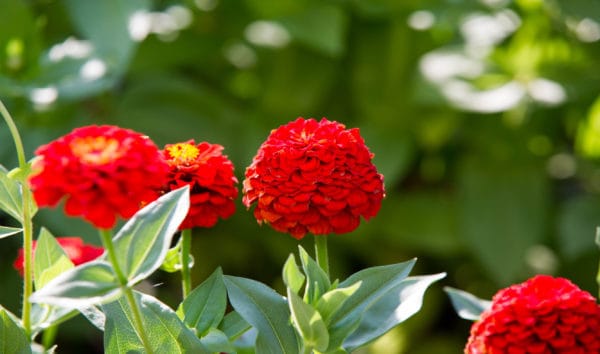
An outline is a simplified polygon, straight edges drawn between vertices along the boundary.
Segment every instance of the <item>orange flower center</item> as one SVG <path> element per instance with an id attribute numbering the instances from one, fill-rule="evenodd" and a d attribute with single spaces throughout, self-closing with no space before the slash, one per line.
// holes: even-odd
<path id="1" fill-rule="evenodd" d="M 119 142 L 113 138 L 109 138 L 102 136 L 97 137 L 89 137 L 75 138 L 70 144 L 71 150 L 75 156 L 85 163 L 92 165 L 101 165 L 113 161 L 122 155 Z"/>
<path id="2" fill-rule="evenodd" d="M 200 153 L 199 149 L 195 145 L 187 143 L 177 143 L 179 144 L 174 144 L 166 148 L 170 157 L 170 160 L 178 164 L 187 164 L 194 161 L 198 157 Z"/>

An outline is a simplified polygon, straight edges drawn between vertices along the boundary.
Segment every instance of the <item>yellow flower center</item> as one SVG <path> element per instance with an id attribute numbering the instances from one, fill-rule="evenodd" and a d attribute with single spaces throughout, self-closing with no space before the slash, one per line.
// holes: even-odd
<path id="1" fill-rule="evenodd" d="M 75 138 L 70 144 L 71 152 L 83 162 L 92 165 L 100 165 L 108 163 L 118 158 L 122 155 L 119 142 L 116 139 L 101 136 L 97 137 L 89 137 Z"/>
<path id="2" fill-rule="evenodd" d="M 172 161 L 176 162 L 178 164 L 185 164 L 189 163 L 193 161 L 198 157 L 200 152 L 198 148 L 194 145 L 189 143 L 177 143 L 166 148 Z"/>

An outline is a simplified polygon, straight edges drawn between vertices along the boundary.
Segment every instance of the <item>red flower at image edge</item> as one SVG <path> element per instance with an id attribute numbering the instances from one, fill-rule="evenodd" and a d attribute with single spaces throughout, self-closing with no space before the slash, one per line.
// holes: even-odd
<path id="1" fill-rule="evenodd" d="M 134 131 L 113 126 L 89 126 L 76 129 L 70 133 L 37 149 L 35 154 L 40 157 L 33 163 L 34 174 L 29 181 L 35 200 L 39 206 L 55 206 L 61 199 L 66 198 L 65 211 L 68 215 L 82 217 L 97 227 L 107 229 L 114 226 L 117 215 L 127 219 L 139 210 L 142 204 L 154 200 L 156 196 L 155 191 L 164 185 L 168 168 L 159 150 L 149 138 Z"/>
<path id="2" fill-rule="evenodd" d="M 267 222 L 277 231 L 285 232 L 300 240 L 309 232 L 315 235 L 338 234 L 350 232 L 359 226 L 361 216 L 368 219 L 378 214 L 384 194 L 383 176 L 377 172 L 376 168 L 371 162 L 373 155 L 366 146 L 357 128 L 346 130 L 344 125 L 324 118 L 318 122 L 314 119 L 299 118 L 274 130 L 260 147 L 250 166 L 246 170 L 243 186 L 243 203 L 248 207 L 255 203 L 254 215 L 259 223 Z"/>
<path id="3" fill-rule="evenodd" d="M 63 249 L 68 257 L 76 266 L 96 259 L 104 253 L 104 249 L 101 247 L 97 247 L 93 245 L 85 244 L 81 238 L 77 237 L 57 237 L 56 240 Z M 13 264 L 13 266 L 22 276 L 24 269 L 24 250 L 21 248 L 16 259 Z M 37 241 L 33 241 L 33 251 L 35 251 Z"/>
<path id="4" fill-rule="evenodd" d="M 491 308 L 483 312 L 479 321 L 475 322 L 471 329 L 471 334 L 465 349 L 465 354 L 510 354 L 529 353 L 552 354 L 558 353 L 581 354 L 600 354 L 600 307 L 592 295 L 580 289 L 568 280 L 544 275 L 538 275 L 521 284 L 511 286 L 500 291 L 493 297 Z"/>
<path id="5" fill-rule="evenodd" d="M 231 161 L 222 152 L 224 148 L 220 145 L 203 142 L 197 144 L 191 140 L 187 142 L 167 145 L 163 150 L 163 154 L 170 168 L 166 191 L 174 190 L 186 185 L 190 185 L 190 208 L 186 217 L 179 228 L 186 229 L 196 227 L 211 227 L 215 225 L 219 218 L 224 219 L 230 217 L 235 211 L 234 199 L 238 196 L 237 179 L 234 174 L 234 167 Z"/>

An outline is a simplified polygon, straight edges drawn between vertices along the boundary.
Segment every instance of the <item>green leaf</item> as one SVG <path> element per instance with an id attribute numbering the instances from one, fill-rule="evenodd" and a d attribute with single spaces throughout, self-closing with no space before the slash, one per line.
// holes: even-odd
<path id="1" fill-rule="evenodd" d="M 434 282 L 445 277 L 445 273 L 432 275 L 409 277 L 405 279 L 399 284 L 391 288 L 370 304 L 362 316 L 358 327 L 344 342 L 343 346 L 350 352 L 371 342 L 381 336 L 419 311 L 422 305 L 424 294 L 427 288 Z"/>
<path id="2" fill-rule="evenodd" d="M 226 334 L 230 340 L 234 340 L 253 327 L 246 321 L 235 311 L 231 311 L 225 316 L 217 328 Z"/>
<path id="3" fill-rule="evenodd" d="M 325 293 L 317 302 L 315 307 L 319 312 L 323 318 L 325 324 L 329 325 L 331 319 L 338 309 L 343 305 L 345 301 L 357 291 L 362 283 L 361 281 L 360 281 L 348 287 L 340 288 L 336 288 Z"/>
<path id="4" fill-rule="evenodd" d="M 140 308 L 145 331 L 148 335 L 150 345 L 155 353 L 191 353 L 206 354 L 210 353 L 191 330 L 180 320 L 174 311 L 154 297 L 134 291 L 135 298 Z M 118 301 L 103 305 L 103 310 L 106 316 L 104 339 L 105 352 L 123 354 L 144 353 L 143 345 L 138 336 L 133 324 L 132 311 L 125 297 L 121 297 Z"/>
<path id="5" fill-rule="evenodd" d="M 329 351 L 342 345 L 343 341 L 360 323 L 361 317 L 366 310 L 382 296 L 392 289 L 397 286 L 408 276 L 416 261 L 414 258 L 413 260 L 401 263 L 389 265 L 373 267 L 359 271 L 340 283 L 339 288 L 349 287 L 360 282 L 359 288 L 345 302 L 336 312 L 331 319 L 329 327 L 330 339 Z"/>
<path id="6" fill-rule="evenodd" d="M 306 251 L 300 246 L 299 247 L 300 258 L 306 277 L 306 287 L 304 295 L 304 300 L 310 304 L 314 304 L 322 294 L 328 291 L 331 287 L 331 283 L 326 273 L 322 270 L 314 259 L 310 257 Z"/>
<path id="7" fill-rule="evenodd" d="M 225 352 L 230 353 L 235 352 L 235 347 L 230 341 L 227 335 L 221 331 L 215 328 L 211 328 L 201 339 L 201 343 L 211 352 Z"/>
<path id="8" fill-rule="evenodd" d="M 444 290 L 450 298 L 452 304 L 459 317 L 465 319 L 474 321 L 479 319 L 481 313 L 490 308 L 491 304 L 491 301 L 481 299 L 467 292 L 457 289 L 449 287 L 444 287 Z"/>
<path id="9" fill-rule="evenodd" d="M 305 277 L 297 266 L 294 255 L 290 254 L 284 265 L 282 274 L 283 280 L 286 286 L 292 289 L 293 292 L 297 294 L 300 289 L 304 283 Z"/>
<path id="10" fill-rule="evenodd" d="M 293 328 L 289 323 L 290 313 L 286 300 L 272 289 L 261 283 L 253 280 L 239 277 L 225 276 L 224 279 L 230 301 L 235 310 L 250 324 L 256 328 L 259 332 L 256 345 L 257 354 L 266 353 L 282 353 L 291 354 L 299 352 L 296 335 Z"/>
<path id="11" fill-rule="evenodd" d="M 181 248 L 181 242 L 182 238 L 179 239 L 176 245 L 168 250 L 164 260 L 160 267 L 161 270 L 171 273 L 178 272 L 182 269 L 180 252 Z M 189 258 L 189 268 L 191 269 L 194 264 L 194 258 L 190 253 Z"/>
<path id="12" fill-rule="evenodd" d="M 144 279 L 159 268 L 166 256 L 174 234 L 187 214 L 189 207 L 189 187 L 187 186 L 168 193 L 145 207 L 135 214 L 120 230 L 113 240 L 117 260 L 129 281 L 129 285 L 133 285 Z"/>
<path id="13" fill-rule="evenodd" d="M 0 226 L 0 239 L 10 236 L 14 235 L 22 231 L 22 229 L 20 228 L 16 228 L 10 227 Z"/>
<path id="14" fill-rule="evenodd" d="M 329 342 L 329 333 L 321 315 L 310 305 L 306 303 L 294 292 L 288 287 L 287 289 L 288 303 L 292 317 L 293 324 L 298 331 L 302 338 L 305 348 L 310 348 L 322 352 L 327 349 Z"/>
<path id="15" fill-rule="evenodd" d="M 19 320 L 11 313 L 2 307 L 0 305 L 0 352 L 4 354 L 22 354 L 31 353 L 30 343 L 24 330 L 21 326 Z"/>
<path id="16" fill-rule="evenodd" d="M 225 313 L 227 305 L 227 293 L 223 281 L 221 268 L 218 268 L 213 274 L 191 292 L 184 300 L 177 309 L 177 313 L 187 326 L 196 329 L 196 333 L 200 336 L 206 335 L 210 328 L 215 328 L 221 321 Z"/>
<path id="17" fill-rule="evenodd" d="M 74 267 L 74 265 L 56 240 L 48 230 L 42 227 L 38 238 L 34 254 L 34 278 L 36 289 L 40 289 L 50 281 L 60 274 Z"/>
<path id="18" fill-rule="evenodd" d="M 69 270 L 57 276 L 40 289 L 33 294 L 30 299 L 31 302 L 49 304 L 69 308 L 79 308 L 112 301 L 120 295 L 121 291 L 119 283 L 110 264 L 101 260 L 89 262 Z"/>
<path id="19" fill-rule="evenodd" d="M 8 171 L 4 167 L 0 165 L 0 210 L 2 210 L 13 217 L 17 220 L 22 223 L 22 197 L 20 184 L 16 181 L 8 177 Z"/>
<path id="20" fill-rule="evenodd" d="M 77 311 L 72 309 L 43 304 L 33 303 L 31 311 L 32 332 L 37 333 L 53 325 L 61 323 L 77 315 Z"/>

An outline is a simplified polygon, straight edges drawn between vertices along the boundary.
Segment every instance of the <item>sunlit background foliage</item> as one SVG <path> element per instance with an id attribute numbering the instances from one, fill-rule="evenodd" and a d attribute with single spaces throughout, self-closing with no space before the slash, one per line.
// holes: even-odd
<path id="1" fill-rule="evenodd" d="M 449 272 L 442 283 L 489 298 L 497 289 L 540 272 L 565 276 L 594 294 L 598 254 L 593 242 L 596 225 L 600 224 L 600 69 L 600 2 L 583 0 L 171 0 L 104 0 L 100 1 L 4 0 L 0 2 L 0 96 L 17 120 L 31 157 L 35 148 L 81 124 L 115 124 L 148 134 L 160 146 L 193 138 L 221 144 L 234 163 L 239 181 L 258 147 L 272 129 L 299 116 L 332 119 L 360 128 L 386 181 L 387 195 L 379 215 L 351 234 L 329 238 L 333 276 L 342 277 L 367 266 L 391 263 L 419 257 L 415 274 Z M 194 283 L 197 285 L 220 264 L 226 274 L 251 277 L 281 289 L 280 269 L 289 253 L 296 251 L 297 240 L 258 225 L 238 200 L 236 216 L 210 229 L 197 229 L 194 236 Z M 363 353 L 459 353 L 467 340 L 469 323 L 456 318 L 439 284 L 429 290 L 423 311 Z M 18 314 L 20 279 L 11 266 L 20 244 L 17 237 L 2 241 L 0 269 L 0 303 Z M 101 351 L 101 334 L 81 318 L 61 326 L 59 345 L 60 352 Z M 59 210 L 45 210 L 35 218 L 57 235 L 84 237 L 89 242 L 99 244 L 98 236 L 81 221 L 65 218 Z M 177 277 L 158 272 L 147 287 L 172 306 L 180 297 Z M 0 162 L 10 169 L 17 164 L 7 128 L 0 129 Z M 1 216 L 3 226 L 10 223 L 9 217 Z M 312 239 L 301 242 L 309 249 Z"/>

